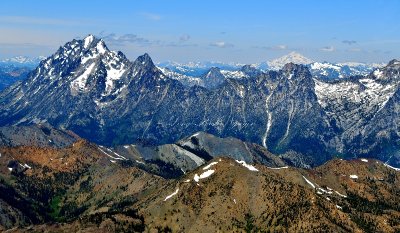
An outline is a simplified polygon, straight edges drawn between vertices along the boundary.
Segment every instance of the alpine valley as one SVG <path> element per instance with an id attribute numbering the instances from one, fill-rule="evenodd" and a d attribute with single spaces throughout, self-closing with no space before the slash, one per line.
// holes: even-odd
<path id="1" fill-rule="evenodd" d="M 15 64 L 9 64 L 7 74 L 18 72 L 20 79 L 8 82 L 0 93 L 0 230 L 7 232 L 330 232 L 400 232 L 400 226 L 400 107 L 400 61 L 393 60 L 385 64 L 338 63 L 316 62 L 294 52 L 273 61 L 249 65 L 241 64 L 201 63 L 180 64 L 171 62 L 155 64 L 147 53 L 131 61 L 121 52 L 110 51 L 103 40 L 90 35 L 81 40 L 75 39 L 67 43 L 28 72 Z"/>

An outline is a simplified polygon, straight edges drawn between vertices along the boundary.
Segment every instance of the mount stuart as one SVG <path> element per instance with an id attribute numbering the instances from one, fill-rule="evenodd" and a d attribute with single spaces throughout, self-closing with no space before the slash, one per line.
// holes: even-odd
<path id="1" fill-rule="evenodd" d="M 241 78 L 229 78 L 219 74 L 219 68 L 202 77 L 204 83 L 208 83 L 205 87 L 197 86 L 189 87 L 166 75 L 154 65 L 148 54 L 144 54 L 131 63 L 121 52 L 110 51 L 103 41 L 91 35 L 82 40 L 74 40 L 65 44 L 54 54 L 41 62 L 39 66 L 29 74 L 27 79 L 8 88 L 0 94 L 0 125 L 19 125 L 46 122 L 57 128 L 70 130 L 82 137 L 99 144 L 111 146 L 124 144 L 141 143 L 157 145 L 174 142 L 201 130 L 222 137 L 232 136 L 242 140 L 259 144 L 276 154 L 295 153 L 305 158 L 312 165 L 320 164 L 335 156 L 347 158 L 362 157 L 376 158 L 397 166 L 400 162 L 398 154 L 399 146 L 398 110 L 400 61 L 394 60 L 364 76 L 355 76 L 327 81 L 313 76 L 306 66 L 291 63 L 284 65 L 281 70 L 264 72 L 248 66 L 241 69 L 245 75 Z"/>

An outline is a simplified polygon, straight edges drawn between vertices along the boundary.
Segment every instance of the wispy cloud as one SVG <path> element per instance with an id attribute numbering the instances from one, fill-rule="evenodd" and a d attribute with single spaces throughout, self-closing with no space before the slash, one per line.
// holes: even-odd
<path id="1" fill-rule="evenodd" d="M 128 34 L 118 35 L 114 33 L 110 33 L 100 32 L 99 37 L 103 39 L 107 44 L 118 46 L 124 46 L 130 44 L 134 44 L 143 47 L 195 47 L 198 45 L 196 44 L 181 43 L 185 41 L 173 42 L 169 41 L 153 40 L 139 36 L 135 34 Z M 187 35 L 180 38 L 181 40 L 184 39 L 189 40 L 190 36 Z"/>
<path id="2" fill-rule="evenodd" d="M 288 48 L 288 46 L 286 45 L 280 44 L 282 45 L 270 46 L 254 46 L 253 48 L 259 49 L 274 50 L 287 50 Z"/>
<path id="3" fill-rule="evenodd" d="M 162 16 L 158 14 L 154 13 L 147 12 L 143 12 L 139 14 L 141 15 L 147 19 L 150 20 L 154 21 L 158 21 L 162 19 Z"/>
<path id="4" fill-rule="evenodd" d="M 350 48 L 346 50 L 349 52 L 360 52 L 363 50 L 359 48 Z"/>
<path id="5" fill-rule="evenodd" d="M 322 48 L 320 48 L 320 51 L 327 52 L 334 52 L 335 50 L 336 49 L 332 46 L 326 46 Z"/>
<path id="6" fill-rule="evenodd" d="M 272 47 L 272 49 L 279 50 L 286 50 L 287 48 L 287 46 L 285 45 L 279 45 Z"/>
<path id="7" fill-rule="evenodd" d="M 342 43 L 350 45 L 356 44 L 358 42 L 354 40 L 343 40 Z"/>
<path id="8" fill-rule="evenodd" d="M 231 48 L 235 46 L 233 44 L 222 41 L 218 41 L 216 42 L 210 43 L 210 46 L 222 48 Z"/>
<path id="9" fill-rule="evenodd" d="M 182 42 L 188 41 L 191 37 L 190 35 L 186 34 L 180 36 L 179 40 Z"/>
<path id="10" fill-rule="evenodd" d="M 88 24 L 86 21 L 86 23 L 81 21 L 75 20 L 66 20 L 54 18 L 45 18 L 35 17 L 15 16 L 0 16 L 0 23 L 18 24 L 39 25 L 44 25 L 65 26 L 75 26 L 77 25 Z"/>
<path id="11" fill-rule="evenodd" d="M 107 43 L 109 43 L 113 45 L 119 45 L 117 46 L 123 45 L 130 44 L 128 43 L 143 45 L 150 45 L 158 42 L 154 41 L 150 41 L 150 40 L 139 36 L 134 34 L 131 34 L 117 35 L 114 33 L 104 34 L 106 33 L 102 32 L 100 33 L 100 37 L 104 39 Z"/>

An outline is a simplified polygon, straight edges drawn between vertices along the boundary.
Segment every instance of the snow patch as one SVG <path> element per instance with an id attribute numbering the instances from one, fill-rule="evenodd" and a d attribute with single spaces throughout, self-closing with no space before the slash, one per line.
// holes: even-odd
<path id="1" fill-rule="evenodd" d="M 350 175 L 349 177 L 352 179 L 358 179 L 358 176 L 356 175 Z"/>
<path id="2" fill-rule="evenodd" d="M 203 179 L 208 177 L 214 173 L 216 171 L 214 170 L 208 170 L 204 172 L 199 176 L 200 175 L 196 174 L 194 176 L 194 180 L 195 182 L 199 182 L 200 179 Z"/>
<path id="3" fill-rule="evenodd" d="M 84 90 L 86 85 L 87 80 L 92 71 L 95 66 L 95 63 L 91 63 L 88 68 L 79 76 L 73 81 L 70 83 L 71 89 L 78 90 Z"/>
<path id="4" fill-rule="evenodd" d="M 146 164 L 143 162 L 138 160 L 134 160 L 138 163 L 141 164 Z"/>
<path id="5" fill-rule="evenodd" d="M 98 149 L 109 157 L 114 160 L 128 160 L 125 157 L 121 156 L 116 153 L 111 151 L 111 150 L 107 148 L 105 148 L 109 151 L 113 153 L 119 157 L 115 157 L 111 155 L 104 150 L 103 151 L 104 147 L 103 146 L 99 146 Z"/>
<path id="6" fill-rule="evenodd" d="M 335 193 L 342 197 L 347 198 L 347 196 L 338 192 L 339 191 L 335 191 Z"/>
<path id="7" fill-rule="evenodd" d="M 315 189 L 316 187 L 313 183 L 306 178 L 307 177 L 302 176 L 307 183 Z M 321 194 L 322 194 L 322 193 L 321 192 Z"/>
<path id="8" fill-rule="evenodd" d="M 389 168 L 393 169 L 397 171 L 400 171 L 400 168 L 397 168 L 389 165 L 385 163 L 384 166 L 388 167 Z"/>
<path id="9" fill-rule="evenodd" d="M 272 114 L 269 109 L 269 101 L 273 93 L 273 91 L 271 91 L 271 92 L 267 97 L 265 101 L 265 106 L 268 119 L 267 118 L 267 123 L 266 130 L 262 138 L 262 144 L 264 148 L 268 149 L 267 146 L 267 141 L 268 135 L 270 131 L 272 124 Z"/>
<path id="10" fill-rule="evenodd" d="M 126 71 L 125 66 L 123 65 L 121 65 L 120 69 L 113 68 L 111 65 L 109 69 L 107 69 L 106 86 L 106 93 L 109 94 L 112 90 L 114 85 L 113 85 L 115 80 L 119 80 L 123 75 Z"/>
<path id="11" fill-rule="evenodd" d="M 88 61 L 92 59 L 93 59 L 97 58 L 98 54 L 96 53 L 97 54 L 90 55 L 82 58 L 81 60 L 81 64 L 84 64 Z"/>
<path id="12" fill-rule="evenodd" d="M 101 41 L 97 43 L 96 47 L 97 51 L 101 54 L 104 54 L 106 51 L 105 45 L 103 41 L 101 39 Z"/>
<path id="13" fill-rule="evenodd" d="M 164 201 L 166 201 L 178 193 L 179 189 L 178 187 L 176 190 L 176 191 L 165 198 Z"/>
<path id="14" fill-rule="evenodd" d="M 235 161 L 248 169 L 248 170 L 253 171 L 259 171 L 258 169 L 253 166 L 248 164 L 244 161 L 235 160 Z"/>
<path id="15" fill-rule="evenodd" d="M 195 177 L 193 178 L 195 182 L 199 182 L 199 177 L 197 173 L 193 176 Z"/>
<path id="16" fill-rule="evenodd" d="M 206 170 L 210 168 L 210 167 L 215 165 L 219 163 L 217 162 L 213 162 L 203 168 L 203 170 Z"/>
<path id="17" fill-rule="evenodd" d="M 332 69 L 333 69 L 339 72 L 341 68 L 338 66 L 328 63 L 322 63 L 316 62 L 311 64 L 311 69 L 315 70 Z"/>
<path id="18" fill-rule="evenodd" d="M 330 195 L 331 193 L 332 195 L 332 191 L 330 189 L 329 191 L 324 189 L 320 187 L 316 188 L 320 191 L 319 192 L 325 193 Z"/>
<path id="19" fill-rule="evenodd" d="M 267 167 L 268 169 L 277 170 L 290 168 L 287 166 L 283 166 L 285 167 Z"/>
<path id="20" fill-rule="evenodd" d="M 383 77 L 384 75 L 383 76 L 383 71 L 382 71 L 379 69 L 376 70 L 372 73 L 379 79 Z"/>

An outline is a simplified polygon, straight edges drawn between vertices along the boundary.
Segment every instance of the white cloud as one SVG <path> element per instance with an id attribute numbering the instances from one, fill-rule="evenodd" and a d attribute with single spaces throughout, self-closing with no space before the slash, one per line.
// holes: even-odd
<path id="1" fill-rule="evenodd" d="M 327 52 L 331 52 L 335 51 L 335 48 L 332 46 L 326 46 L 322 48 L 321 47 L 320 51 Z"/>
<path id="2" fill-rule="evenodd" d="M 259 49 L 274 50 L 287 50 L 288 48 L 288 46 L 286 45 L 280 44 L 282 45 L 268 46 L 254 46 L 253 48 Z"/>
<path id="3" fill-rule="evenodd" d="M 210 43 L 210 47 L 211 46 L 222 48 L 230 48 L 235 46 L 233 44 L 222 41 L 219 41 L 217 42 Z"/>
<path id="4" fill-rule="evenodd" d="M 287 48 L 287 46 L 285 45 L 279 45 L 272 47 L 277 50 L 286 50 Z"/>

